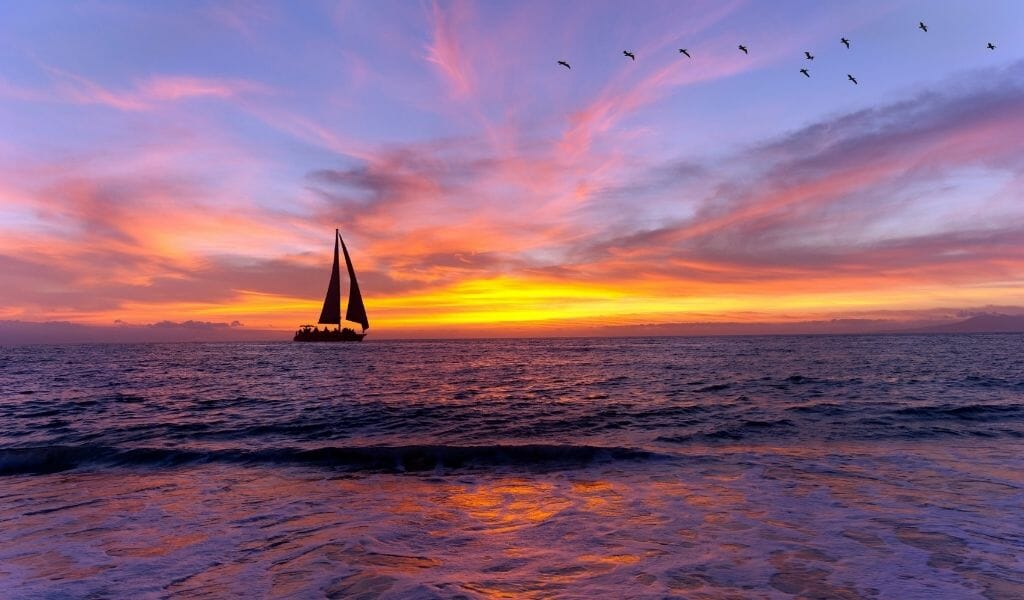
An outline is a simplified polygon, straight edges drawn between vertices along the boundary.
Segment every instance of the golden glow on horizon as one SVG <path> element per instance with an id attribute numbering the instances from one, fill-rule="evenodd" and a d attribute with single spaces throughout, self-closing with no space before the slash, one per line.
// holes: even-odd
<path id="1" fill-rule="evenodd" d="M 1024 304 L 1024 293 L 1019 288 L 992 286 L 953 288 L 908 285 L 877 290 L 843 290 L 804 292 L 793 286 L 789 293 L 777 283 L 770 292 L 759 292 L 755 284 L 744 290 L 730 285 L 728 292 L 714 293 L 714 287 L 703 283 L 701 294 L 689 296 L 666 293 L 682 285 L 677 281 L 641 281 L 618 288 L 604 284 L 561 282 L 505 276 L 493 278 L 466 280 L 447 287 L 416 294 L 365 297 L 374 332 L 439 329 L 448 330 L 514 327 L 541 330 L 553 326 L 633 325 L 684 322 L 785 322 L 825 319 L 892 309 L 918 310 L 985 303 L 997 297 L 1009 304 Z M 314 322 L 323 301 L 241 290 L 233 300 L 221 303 L 128 303 L 117 310 L 94 313 L 54 312 L 49 317 L 106 326 L 118 319 L 135 324 L 156 322 L 169 319 L 226 322 L 239 320 L 249 329 L 291 330 L 301 324 Z M 4 318 L 19 318 L 8 310 Z M 640 290 L 631 295 L 626 289 Z"/>

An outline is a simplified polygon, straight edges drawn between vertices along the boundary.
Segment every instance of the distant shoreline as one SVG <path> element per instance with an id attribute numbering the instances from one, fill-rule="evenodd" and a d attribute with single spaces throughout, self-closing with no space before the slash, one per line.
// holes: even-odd
<path id="1" fill-rule="evenodd" d="M 810 321 L 787 323 L 680 323 L 578 328 L 554 327 L 546 331 L 524 330 L 497 331 L 493 329 L 467 330 L 442 337 L 431 331 L 411 331 L 392 336 L 385 333 L 375 336 L 371 334 L 366 341 L 440 341 L 502 339 L 589 338 L 708 337 L 813 336 L 942 335 L 969 334 L 1024 334 L 1024 315 L 978 315 L 962 320 L 942 323 L 900 322 L 873 320 Z M 100 344 L 198 343 L 259 343 L 290 342 L 291 331 L 255 329 L 211 323 L 164 323 L 155 325 L 99 326 L 60 322 L 0 321 L 0 346 Z"/>

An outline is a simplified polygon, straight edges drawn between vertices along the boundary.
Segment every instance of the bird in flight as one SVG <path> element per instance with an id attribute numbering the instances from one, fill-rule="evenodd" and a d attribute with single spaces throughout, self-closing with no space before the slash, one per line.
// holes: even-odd
<path id="1" fill-rule="evenodd" d="M 742 44 L 738 46 L 738 49 L 742 51 L 744 54 L 748 54 L 748 49 Z"/>
<path id="2" fill-rule="evenodd" d="M 988 49 L 993 50 L 997 47 L 991 43 L 988 43 L 987 46 Z"/>
<path id="3" fill-rule="evenodd" d="M 857 79 L 855 78 L 850 74 L 848 74 L 848 79 L 856 85 L 858 84 Z"/>
<path id="4" fill-rule="evenodd" d="M 563 66 L 566 68 L 571 70 L 571 67 L 566 61 L 560 60 L 559 59 L 558 64 Z"/>
<path id="5" fill-rule="evenodd" d="M 800 68 L 800 72 L 807 77 L 810 78 L 810 76 L 808 71 L 806 68 L 802 68 L 801 70 Z"/>
<path id="6" fill-rule="evenodd" d="M 804 53 L 807 60 L 814 60 L 814 56 L 809 52 L 805 51 Z"/>
<path id="7" fill-rule="evenodd" d="M 687 49 L 679 49 L 679 53 L 686 55 L 688 58 L 692 58 L 689 53 Z"/>
<path id="8" fill-rule="evenodd" d="M 843 37 L 842 39 L 841 37 L 841 43 L 844 44 L 847 48 L 848 50 L 850 47 L 850 42 L 847 38 Z"/>
<path id="9" fill-rule="evenodd" d="M 919 22 L 919 24 L 918 28 L 924 31 L 925 32 L 929 31 L 928 30 L 927 26 L 923 22 Z"/>
<path id="10" fill-rule="evenodd" d="M 634 62 L 635 60 L 635 56 L 632 52 L 623 50 L 625 51 L 623 51 L 624 56 L 631 58 Z"/>

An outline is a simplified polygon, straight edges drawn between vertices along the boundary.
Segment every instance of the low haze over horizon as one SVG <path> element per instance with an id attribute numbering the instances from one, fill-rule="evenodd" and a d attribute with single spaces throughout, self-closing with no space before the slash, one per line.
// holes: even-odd
<path id="1" fill-rule="evenodd" d="M 924 322 L 985 312 L 1024 313 L 1024 87 L 1023 4 L 1009 0 L 983 3 L 917 1 L 844 4 L 800 2 L 492 2 L 179 3 L 165 6 L 120 2 L 17 4 L 5 8 L 0 34 L 0 321 L 58 321 L 103 326 L 187 321 L 290 331 L 317 318 L 330 273 L 333 229 L 339 227 L 355 264 L 374 335 L 566 331 L 679 323 L 756 323 L 854 319 Z"/>

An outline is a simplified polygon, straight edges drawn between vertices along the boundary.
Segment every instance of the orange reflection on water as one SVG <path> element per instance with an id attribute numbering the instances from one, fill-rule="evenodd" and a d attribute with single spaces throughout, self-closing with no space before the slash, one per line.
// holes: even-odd
<path id="1" fill-rule="evenodd" d="M 889 585 L 904 586 L 909 572 L 921 586 L 944 585 L 943 591 L 987 590 L 992 597 L 1020 597 L 1012 546 L 998 537 L 1016 526 L 1005 510 L 1020 503 L 1014 479 L 981 481 L 973 466 L 983 461 L 1005 461 L 1015 447 L 957 462 L 949 448 L 918 445 L 911 461 L 876 442 L 872 445 L 839 444 L 815 448 L 720 448 L 716 462 L 682 459 L 669 470 L 661 464 L 617 464 L 570 471 L 501 473 L 470 470 L 423 474 L 346 473 L 326 469 L 205 465 L 135 472 L 71 473 L 6 479 L 0 497 L 0 522 L 17 525 L 0 529 L 0 576 L 32 583 L 19 597 L 47 597 L 37 589 L 85 589 L 95 581 L 125 583 L 125 573 L 143 573 L 156 582 L 156 594 L 203 596 L 365 597 L 469 594 L 495 598 L 666 596 L 707 597 L 794 596 L 852 598 L 878 587 L 867 574 L 889 570 Z"/>
<path id="2" fill-rule="evenodd" d="M 553 484 L 546 482 L 529 481 L 521 479 L 512 479 L 491 485 L 481 484 L 449 488 L 446 502 L 452 507 L 465 513 L 467 517 L 480 521 L 492 532 L 504 532 L 545 521 L 571 505 L 566 499 L 556 497 L 552 494 Z"/>
<path id="3" fill-rule="evenodd" d="M 573 494 L 583 502 L 582 509 L 600 515 L 610 515 L 621 514 L 623 500 L 622 496 L 612 484 L 606 481 L 585 480 L 573 482 L 571 487 Z"/>

